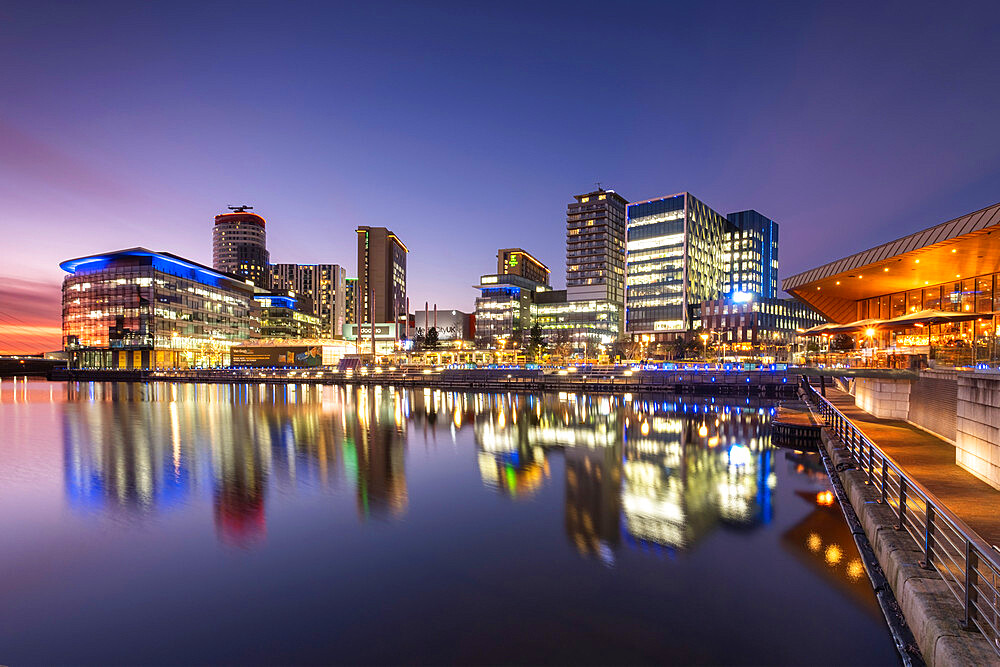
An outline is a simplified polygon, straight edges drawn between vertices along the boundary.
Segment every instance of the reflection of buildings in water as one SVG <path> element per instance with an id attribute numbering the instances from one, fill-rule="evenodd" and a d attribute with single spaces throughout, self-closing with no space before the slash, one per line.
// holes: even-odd
<path id="1" fill-rule="evenodd" d="M 781 543 L 784 548 L 813 571 L 820 575 L 853 600 L 856 605 L 867 610 L 875 618 L 881 618 L 881 609 L 871 594 L 872 590 L 851 531 L 829 491 L 816 493 L 796 492 L 799 497 L 814 505 L 814 509 L 801 521 L 782 535 Z"/>
<path id="2" fill-rule="evenodd" d="M 408 504 L 408 496 L 405 473 L 405 420 L 403 416 L 400 393 L 379 387 L 358 389 L 356 396 L 356 410 L 347 411 L 348 428 L 344 440 L 345 464 L 349 473 L 354 473 L 359 514 L 363 517 L 403 514 Z"/>
<path id="3" fill-rule="evenodd" d="M 123 506 L 144 510 L 162 509 L 190 495 L 193 487 L 212 485 L 215 523 L 222 539 L 244 543 L 262 535 L 265 527 L 265 494 L 269 481 L 327 484 L 341 461 L 336 444 L 343 432 L 340 417 L 345 399 L 341 389 L 311 386 L 217 385 L 88 383 L 68 385 L 68 402 L 64 424 L 66 493 L 73 503 L 101 509 Z"/>
<path id="4" fill-rule="evenodd" d="M 733 527 L 754 527 L 771 520 L 771 489 L 774 483 L 772 456 L 766 425 L 769 413 L 761 409 L 706 405 L 646 405 L 629 414 L 625 450 L 623 504 L 628 532 L 637 539 L 677 548 L 690 548 L 719 523 Z"/>
<path id="5" fill-rule="evenodd" d="M 564 450 L 566 476 L 565 525 L 567 535 L 580 553 L 598 556 L 607 562 L 613 559 L 612 550 L 620 544 L 621 479 L 621 446 L 604 448 L 573 447 Z"/>

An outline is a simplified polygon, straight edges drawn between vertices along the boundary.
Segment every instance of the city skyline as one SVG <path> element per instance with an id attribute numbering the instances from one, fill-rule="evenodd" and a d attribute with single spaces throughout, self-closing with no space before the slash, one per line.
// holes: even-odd
<path id="1" fill-rule="evenodd" d="M 438 6 L 375 8 L 309 6 L 291 18 L 266 5 L 249 8 L 106 5 L 87 9 L 68 6 L 43 11 L 26 4 L 6 8 L 2 54 L 20 67 L 0 72 L 7 94 L 0 102 L 0 228 L 4 235 L 0 295 L 0 352 L 38 332 L 49 337 L 29 351 L 59 348 L 59 261 L 92 253 L 141 246 L 211 264 L 211 219 L 231 204 L 251 203 L 268 221 L 272 262 L 339 263 L 351 271 L 356 226 L 387 226 L 400 234 L 412 251 L 407 290 L 412 299 L 469 312 L 477 294 L 471 286 L 502 247 L 525 247 L 552 268 L 562 265 L 565 205 L 597 181 L 636 200 L 679 191 L 693 191 L 721 212 L 753 208 L 782 225 L 781 279 L 822 262 L 995 203 L 1000 164 L 1000 134 L 988 121 L 1000 93 L 991 83 L 997 47 L 989 38 L 990 11 L 894 13 L 890 7 L 841 9 L 789 6 L 711 8 L 630 6 L 599 27 L 587 11 L 560 11 L 557 6 L 506 15 Z M 596 80 L 613 81 L 610 96 L 567 109 L 564 103 Z M 217 34 L 266 34 L 254 53 L 230 49 Z M 598 29 L 615 49 L 584 49 Z M 485 206 L 503 186 L 506 206 Z M 553 287 L 565 287 L 561 271 L 554 271 Z M 682 36 L 670 26 L 696 26 Z"/>

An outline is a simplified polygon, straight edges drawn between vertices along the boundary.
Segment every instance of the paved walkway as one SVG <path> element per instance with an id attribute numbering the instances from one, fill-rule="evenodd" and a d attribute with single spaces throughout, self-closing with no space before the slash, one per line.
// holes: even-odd
<path id="1" fill-rule="evenodd" d="M 958 466 L 955 461 L 955 446 L 902 420 L 885 420 L 876 418 L 855 405 L 854 396 L 827 386 L 826 397 L 870 439 L 898 464 L 904 471 L 926 488 L 990 544 L 1000 546 L 1000 492 Z"/>

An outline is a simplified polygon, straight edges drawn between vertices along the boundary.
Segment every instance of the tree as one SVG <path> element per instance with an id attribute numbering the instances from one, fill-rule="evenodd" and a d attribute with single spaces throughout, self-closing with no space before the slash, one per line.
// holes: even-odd
<path id="1" fill-rule="evenodd" d="M 530 353 L 536 360 L 541 357 L 547 347 L 545 338 L 542 335 L 542 331 L 540 324 L 536 323 L 530 328 L 529 337 L 529 342 L 528 347 Z"/>
<path id="2" fill-rule="evenodd" d="M 433 350 L 438 348 L 439 342 L 438 333 L 436 327 L 430 327 L 428 330 L 423 342 L 423 348 Z"/>
<path id="3" fill-rule="evenodd" d="M 685 357 L 687 350 L 687 342 L 683 336 L 677 336 L 670 341 L 672 349 L 672 359 L 682 359 Z"/>

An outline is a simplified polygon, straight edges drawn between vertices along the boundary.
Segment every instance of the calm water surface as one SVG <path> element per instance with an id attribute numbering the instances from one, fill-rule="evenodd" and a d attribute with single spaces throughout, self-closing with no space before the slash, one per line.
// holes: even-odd
<path id="1" fill-rule="evenodd" d="M 897 664 L 898 660 L 840 509 L 827 500 L 828 481 L 816 456 L 771 447 L 772 403 L 667 397 L 483 394 L 341 387 L 19 383 L 0 382 L 0 664 L 51 663 L 640 663 Z"/>

